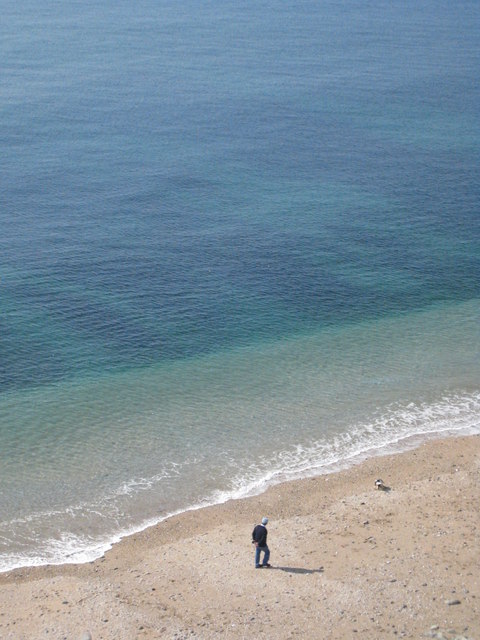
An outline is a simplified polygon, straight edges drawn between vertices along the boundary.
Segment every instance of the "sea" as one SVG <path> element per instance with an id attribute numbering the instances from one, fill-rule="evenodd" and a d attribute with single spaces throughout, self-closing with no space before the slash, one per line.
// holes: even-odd
<path id="1" fill-rule="evenodd" d="M 24 566 L 92 561 L 123 537 L 183 511 L 260 493 L 275 483 L 333 472 L 372 456 L 408 449 L 428 439 L 480 433 L 480 4 L 475 0 L 261 0 L 137 0 L 25 0 L 0 2 L 0 572 Z"/>

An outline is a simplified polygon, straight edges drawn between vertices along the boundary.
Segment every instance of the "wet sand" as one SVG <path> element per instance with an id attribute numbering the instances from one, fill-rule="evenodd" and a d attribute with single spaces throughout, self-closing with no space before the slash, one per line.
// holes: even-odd
<path id="1" fill-rule="evenodd" d="M 480 638 L 480 436 L 430 441 L 406 453 L 372 458 L 345 471 L 272 487 L 260 496 L 182 514 L 117 543 L 104 557 L 90 564 L 22 569 L 0 575 L 0 639 L 128 640 L 162 638 L 268 638 L 377 639 L 403 637 Z M 270 519 L 268 526 L 272 569 L 255 570 L 251 537 L 252 526 L 266 514 Z M 375 479 L 382 478 L 390 490 L 376 490 Z"/>

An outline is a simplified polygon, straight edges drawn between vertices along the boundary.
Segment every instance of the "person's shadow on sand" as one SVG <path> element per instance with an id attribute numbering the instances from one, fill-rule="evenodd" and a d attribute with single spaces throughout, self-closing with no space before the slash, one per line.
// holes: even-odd
<path id="1" fill-rule="evenodd" d="M 272 566 L 271 569 L 278 570 L 290 573 L 299 574 L 306 574 L 323 573 L 325 568 L 321 567 L 316 569 L 308 569 L 297 567 Z"/>

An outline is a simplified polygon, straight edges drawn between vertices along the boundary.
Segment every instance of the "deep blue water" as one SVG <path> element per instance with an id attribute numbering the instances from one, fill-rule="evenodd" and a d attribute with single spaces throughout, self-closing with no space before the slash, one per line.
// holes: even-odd
<path id="1" fill-rule="evenodd" d="M 3 566 L 60 559 L 104 541 L 157 516 L 150 505 L 161 502 L 161 514 L 251 489 L 285 474 L 321 470 L 324 464 L 419 433 L 445 432 L 457 408 L 465 420 L 453 428 L 478 429 L 480 256 L 480 88 L 480 8 L 477 2 L 383 2 L 379 1 L 199 2 L 36 2 L 2 2 L 0 109 L 0 425 L 5 549 Z M 85 514 L 93 505 L 116 518 L 76 528 L 63 517 L 72 506 Z M 260 425 L 275 471 L 244 444 Z M 367 436 L 379 419 L 389 426 L 385 438 L 370 442 Z M 156 490 L 136 507 L 138 483 Z M 125 503 L 104 506 L 125 485 Z M 212 459 L 228 455 L 227 468 L 212 469 Z M 174 482 L 178 503 L 168 503 L 169 482 Z M 84 537 L 91 526 L 95 543 Z"/>

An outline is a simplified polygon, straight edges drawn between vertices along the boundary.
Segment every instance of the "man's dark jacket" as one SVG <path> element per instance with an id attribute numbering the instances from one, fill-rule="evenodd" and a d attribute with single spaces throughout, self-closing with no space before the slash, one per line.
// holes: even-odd
<path id="1" fill-rule="evenodd" d="M 259 547 L 263 547 L 267 546 L 267 537 L 268 533 L 266 528 L 263 524 L 259 524 L 255 526 L 255 527 L 252 533 L 252 542 L 257 543 Z"/>

